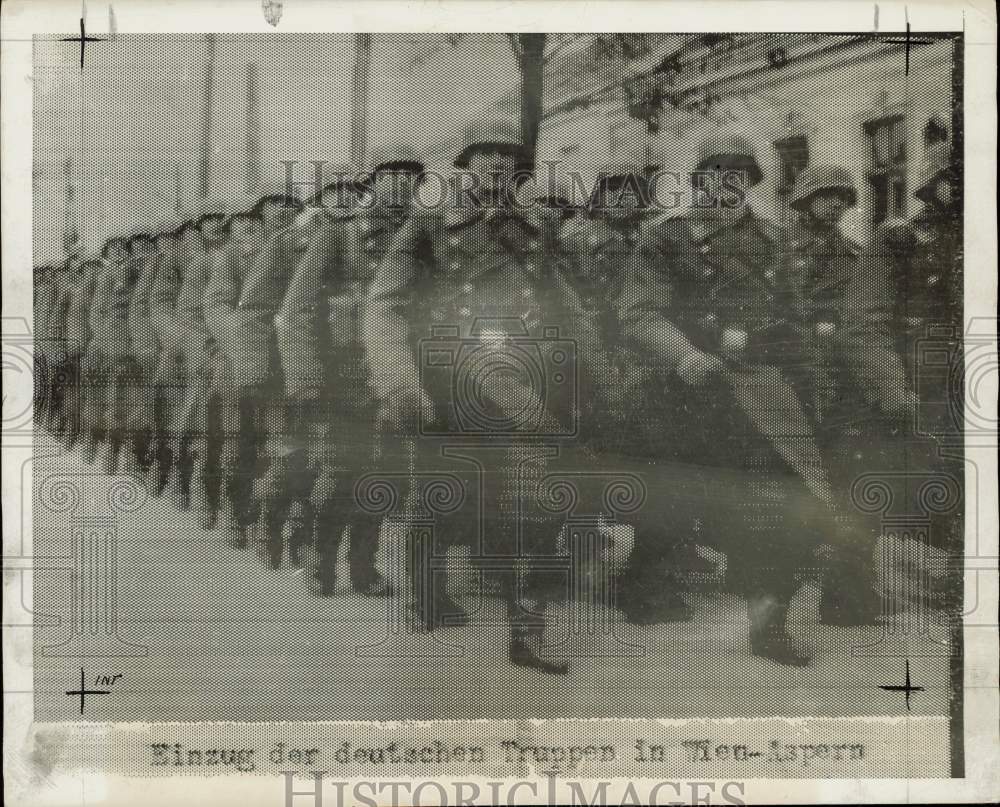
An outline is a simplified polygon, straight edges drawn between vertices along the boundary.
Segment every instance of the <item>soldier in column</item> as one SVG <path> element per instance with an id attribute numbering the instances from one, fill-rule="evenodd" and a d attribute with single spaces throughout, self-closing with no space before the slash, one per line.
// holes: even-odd
<path id="1" fill-rule="evenodd" d="M 177 302 L 184 279 L 190 265 L 203 250 L 203 242 L 193 220 L 188 220 L 171 229 L 165 229 L 157 238 L 157 253 L 155 273 L 149 295 L 150 322 L 158 344 L 158 360 L 153 375 L 153 434 L 147 461 L 148 466 L 147 485 L 151 495 L 158 496 L 164 490 L 173 461 L 173 447 L 176 443 L 173 420 L 183 399 L 184 387 L 183 343 L 184 329 L 177 310 Z"/>
<path id="2" fill-rule="evenodd" d="M 218 401 L 212 390 L 213 367 L 218 357 L 217 345 L 205 322 L 204 295 L 213 264 L 221 255 L 229 240 L 229 225 L 226 206 L 221 202 L 204 200 L 193 228 L 186 227 L 182 232 L 184 247 L 191 259 L 181 281 L 174 312 L 181 330 L 180 344 L 183 391 L 179 406 L 172 419 L 172 437 L 165 493 L 172 504 L 179 509 L 193 508 L 203 529 L 212 529 L 216 523 L 218 500 L 217 482 L 218 440 Z"/>
<path id="3" fill-rule="evenodd" d="M 155 378 L 160 356 L 160 344 L 153 324 L 151 302 L 153 287 L 165 256 L 163 251 L 170 248 L 178 222 L 169 219 L 152 229 L 152 238 L 133 241 L 138 277 L 129 302 L 128 323 L 133 364 L 129 380 L 127 412 L 128 438 L 125 456 L 126 473 L 145 482 L 151 466 L 155 425 L 156 391 Z"/>
<path id="4" fill-rule="evenodd" d="M 805 665 L 811 657 L 786 631 L 787 608 L 800 583 L 797 575 L 812 567 L 814 550 L 821 542 L 833 540 L 832 491 L 810 423 L 787 370 L 801 365 L 800 347 L 791 319 L 782 254 L 784 236 L 778 228 L 757 215 L 746 202 L 746 193 L 763 175 L 749 139 L 741 133 L 721 131 L 700 143 L 692 211 L 680 217 L 659 216 L 645 226 L 636 263 L 630 265 L 619 303 L 624 331 L 656 370 L 663 394 L 658 419 L 637 424 L 654 430 L 673 460 L 687 467 L 675 495 L 659 502 L 664 530 L 699 531 L 699 540 L 727 552 L 731 580 L 748 602 L 751 652 L 782 664 Z M 714 497 L 698 492 L 715 489 Z"/>
<path id="5" fill-rule="evenodd" d="M 797 216 L 790 226 L 788 246 L 790 292 L 803 345 L 803 372 L 793 375 L 806 411 L 815 424 L 818 442 L 833 464 L 830 469 L 844 483 L 859 469 L 849 460 L 874 436 L 869 429 L 872 418 L 903 415 L 912 408 L 913 398 L 883 310 L 888 298 L 861 246 L 843 234 L 840 224 L 845 212 L 857 203 L 857 188 L 848 170 L 836 165 L 807 166 L 797 178 L 788 204 Z"/>
<path id="6" fill-rule="evenodd" d="M 84 358 L 86 429 L 84 448 L 84 459 L 94 463 L 99 448 L 104 446 L 107 450 L 104 466 L 109 473 L 114 472 L 123 434 L 109 427 L 109 421 L 114 421 L 114 382 L 120 368 L 128 354 L 128 335 L 127 318 L 128 302 L 134 282 L 127 238 L 115 237 L 108 240 L 102 249 L 102 265 L 96 279 L 89 314 L 91 338 Z"/>
<path id="7" fill-rule="evenodd" d="M 927 142 L 927 134 L 946 131 L 933 118 L 925 132 L 925 150 L 913 196 L 923 205 L 909 220 L 891 219 L 877 232 L 870 264 L 876 276 L 869 287 L 885 291 L 884 295 L 867 297 L 870 313 L 867 322 L 878 322 L 884 315 L 904 366 L 907 388 L 912 396 L 912 408 L 899 425 L 905 438 L 898 441 L 893 453 L 895 468 L 937 473 L 960 484 L 965 474 L 957 454 L 964 431 L 964 293 L 962 212 L 955 192 L 957 175 L 950 139 Z M 932 512 L 929 544 L 955 558 L 963 552 L 961 506 L 947 512 Z M 950 608 L 960 607 L 953 594 L 961 589 L 946 577 L 934 576 L 931 580 L 949 588 Z M 873 353 L 868 362 L 878 362 L 882 356 Z"/>
<path id="8" fill-rule="evenodd" d="M 572 339 L 578 324 L 567 314 L 561 294 L 551 282 L 541 225 L 513 205 L 517 169 L 530 163 L 516 120 L 485 118 L 465 128 L 463 149 L 455 156 L 458 188 L 466 190 L 437 210 L 417 210 L 397 234 L 371 285 L 364 320 L 365 344 L 379 405 L 380 428 L 405 435 L 421 433 L 421 467 L 437 470 L 440 447 L 428 432 L 478 437 L 494 447 L 493 461 L 482 468 L 488 500 L 482 503 L 483 533 L 476 508 L 462 506 L 439 537 L 439 547 L 478 540 L 487 565 L 505 559 L 512 567 L 498 574 L 510 625 L 508 650 L 511 663 L 555 674 L 565 674 L 567 666 L 540 658 L 532 644 L 544 631 L 544 604 L 551 591 L 535 585 L 535 577 L 523 573 L 533 554 L 552 554 L 561 523 L 522 500 L 523 490 L 533 490 L 547 468 L 538 447 L 538 434 L 559 434 L 577 401 L 554 385 L 545 396 L 525 377 L 493 373 L 465 397 L 448 372 L 421 373 L 414 356 L 420 339 L 434 335 L 436 326 L 446 326 L 457 333 L 457 344 L 485 350 L 500 364 L 510 363 L 513 340 L 536 339 L 542 363 L 552 358 L 552 345 L 543 338 L 544 326 L 564 328 L 560 334 Z M 417 619 L 427 628 L 467 621 L 468 615 L 437 579 L 430 596 L 422 599 Z M 491 429 L 514 428 L 514 436 L 497 443 Z M 521 503 L 532 516 L 519 519 Z M 526 592 L 537 593 L 529 607 Z M 539 417 L 521 421 L 528 411 Z"/>
<path id="9" fill-rule="evenodd" d="M 653 375 L 648 362 L 626 342 L 614 302 L 620 298 L 630 262 L 637 259 L 637 243 L 651 203 L 650 168 L 640 147 L 622 148 L 598 171 L 588 204 L 587 215 L 567 239 L 573 262 L 570 274 L 596 334 L 595 349 L 587 365 L 594 372 L 590 387 L 596 394 L 588 396 L 584 411 L 585 437 L 590 447 L 608 461 L 634 467 L 637 461 L 643 474 L 655 468 L 657 458 L 672 451 L 634 426 L 657 411 L 662 396 L 654 392 Z M 629 563 L 617 581 L 617 605 L 630 621 L 639 624 L 690 620 L 691 611 L 677 590 L 679 583 L 693 571 L 704 572 L 708 566 L 697 554 L 691 537 L 665 532 L 655 518 L 645 519 L 638 513 L 633 525 L 637 533 Z"/>
<path id="10" fill-rule="evenodd" d="M 298 477 L 313 480 L 308 505 L 315 524 L 317 550 L 313 586 L 321 596 L 331 596 L 335 591 L 337 555 L 345 528 L 350 536 L 350 581 L 354 591 L 365 596 L 386 596 L 392 591 L 375 564 L 382 519 L 358 506 L 354 496 L 355 484 L 363 476 L 383 468 L 382 440 L 372 416 L 376 408 L 369 381 L 368 360 L 360 333 L 362 311 L 369 287 L 392 240 L 409 215 L 414 194 L 425 166 L 411 146 L 397 142 L 375 150 L 366 173 L 355 187 L 337 184 L 339 194 L 356 190 L 360 197 L 351 211 L 339 205 L 316 235 L 305 260 L 298 267 L 279 318 L 280 336 L 290 390 L 299 412 L 297 433 L 311 436 L 321 452 L 312 462 L 299 460 L 299 467 L 313 465 L 313 473 Z"/>
<path id="11" fill-rule="evenodd" d="M 69 297 L 66 310 L 67 389 L 62 398 L 62 421 L 65 425 L 64 440 L 67 450 L 75 446 L 83 427 L 83 381 L 80 373 L 91 337 L 89 313 L 97 277 L 101 267 L 100 258 L 93 257 L 79 262 L 69 279 L 68 290 Z"/>
<path id="12" fill-rule="evenodd" d="M 47 265 L 35 265 L 33 272 L 33 331 L 36 342 L 33 359 L 34 387 L 33 410 L 36 427 L 47 428 L 49 378 L 48 351 L 43 341 L 48 311 L 52 304 L 52 296 L 54 287 L 53 278 L 53 266 Z"/>
<path id="13" fill-rule="evenodd" d="M 303 204 L 277 187 L 260 196 L 254 204 L 230 218 L 230 243 L 214 263 L 204 297 L 205 321 L 220 348 L 221 363 L 217 364 L 213 384 L 220 397 L 221 429 L 219 527 L 234 546 L 246 547 L 249 528 L 258 521 L 259 505 L 254 493 L 254 482 L 263 471 L 264 447 L 268 433 L 281 429 L 283 391 L 273 321 L 294 266 L 294 241 L 288 227 Z"/>
<path id="14" fill-rule="evenodd" d="M 312 566 L 309 587 L 322 592 L 316 571 L 315 535 L 314 512 L 310 495 L 323 462 L 327 422 L 329 417 L 322 394 L 325 381 L 323 358 L 320 352 L 326 329 L 320 312 L 325 304 L 321 294 L 324 232 L 352 216 L 358 193 L 357 177 L 348 165 L 334 166 L 325 173 L 332 178 L 307 200 L 295 223 L 297 264 L 281 307 L 274 320 L 287 400 L 286 423 L 282 439 L 271 441 L 268 447 L 270 461 L 268 472 L 263 480 L 265 509 L 262 520 L 269 543 L 278 544 L 282 530 L 288 534 L 290 559 L 295 564 L 308 563 Z"/>
<path id="15" fill-rule="evenodd" d="M 806 167 L 797 178 L 788 204 L 797 215 L 789 230 L 788 251 L 790 300 L 801 345 L 802 364 L 788 373 L 811 421 L 832 481 L 841 529 L 824 585 L 820 616 L 828 624 L 853 624 L 865 615 L 866 605 L 853 608 L 846 603 L 860 589 L 866 592 L 874 585 L 873 553 L 877 536 L 858 516 L 850 500 L 851 483 L 861 474 L 884 465 L 885 451 L 905 438 L 898 426 L 913 409 L 913 398 L 884 313 L 885 290 L 860 246 L 843 234 L 840 225 L 845 212 L 857 203 L 857 190 L 850 172 L 837 165 L 818 165 Z"/>
<path id="16" fill-rule="evenodd" d="M 961 409 L 962 384 L 949 385 L 949 380 L 933 368 L 920 365 L 921 344 L 932 340 L 936 350 L 946 349 L 953 353 L 960 347 L 963 321 L 962 226 L 961 212 L 955 201 L 950 141 L 945 140 L 927 145 L 914 196 L 924 206 L 908 220 L 891 219 L 883 224 L 876 235 L 875 254 L 876 268 L 885 273 L 888 286 L 891 324 L 898 354 L 903 357 L 909 387 L 919 396 L 922 415 L 925 419 L 933 413 L 937 416 L 932 428 L 954 430 L 948 417 Z"/>
<path id="17" fill-rule="evenodd" d="M 66 341 L 67 312 L 73 273 L 73 258 L 68 258 L 51 268 L 47 279 L 40 289 L 37 302 L 40 316 L 36 332 L 41 355 L 44 360 L 45 376 L 44 380 L 46 405 L 44 413 L 44 427 L 57 438 L 61 438 L 64 426 L 62 414 L 68 356 Z"/>

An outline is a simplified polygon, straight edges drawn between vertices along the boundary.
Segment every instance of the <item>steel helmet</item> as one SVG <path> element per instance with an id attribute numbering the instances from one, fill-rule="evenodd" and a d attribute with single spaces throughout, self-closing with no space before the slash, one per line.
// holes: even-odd
<path id="1" fill-rule="evenodd" d="M 817 165 L 805 167 L 797 176 L 789 202 L 790 207 L 797 210 L 803 210 L 807 207 L 812 196 L 818 193 L 826 191 L 839 191 L 848 199 L 848 205 L 853 207 L 857 202 L 857 190 L 852 176 L 848 170 L 840 166 L 832 165 Z"/>
<path id="2" fill-rule="evenodd" d="M 711 170 L 724 158 L 728 161 L 742 164 L 747 171 L 751 187 L 760 182 L 764 176 L 749 138 L 744 134 L 721 131 L 711 134 L 700 142 L 697 154 L 696 171 Z"/>
<path id="3" fill-rule="evenodd" d="M 454 165 L 459 168 L 467 168 L 473 152 L 486 149 L 512 153 L 523 159 L 528 155 L 523 143 L 519 124 L 514 118 L 497 116 L 478 119 L 465 127 L 462 140 L 462 148 L 454 160 Z"/>
<path id="4" fill-rule="evenodd" d="M 603 185 L 613 179 L 633 176 L 639 178 L 645 177 L 649 170 L 643 148 L 632 147 L 618 150 L 600 167 L 592 187 L 589 202 L 593 203 L 597 194 Z"/>
<path id="5" fill-rule="evenodd" d="M 401 170 L 422 173 L 425 167 L 423 160 L 411 145 L 404 143 L 391 143 L 378 148 L 374 149 L 368 161 L 367 173 L 363 181 L 368 184 L 377 172 L 384 170 Z"/>
<path id="6" fill-rule="evenodd" d="M 207 219 L 213 217 L 218 217 L 227 218 L 231 211 L 228 204 L 218 199 L 203 198 L 197 205 L 194 220 L 195 226 L 199 226 Z"/>
<path id="7" fill-rule="evenodd" d="M 258 214 L 265 203 L 272 201 L 279 202 L 290 208 L 302 209 L 303 205 L 295 190 L 298 186 L 294 185 L 290 189 L 284 182 L 275 180 L 264 183 L 260 190 L 254 195 L 248 196 L 246 200 L 249 203 L 239 209 Z"/>

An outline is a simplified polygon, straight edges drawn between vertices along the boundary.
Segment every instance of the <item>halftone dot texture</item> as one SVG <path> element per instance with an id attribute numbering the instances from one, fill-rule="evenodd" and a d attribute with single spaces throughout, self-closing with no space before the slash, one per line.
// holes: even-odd
<path id="1" fill-rule="evenodd" d="M 39 556 L 69 558 L 62 569 L 36 574 L 35 610 L 62 620 L 35 626 L 36 713 L 39 720 L 73 720 L 79 669 L 125 672 L 113 695 L 88 699 L 85 721 L 377 720 L 907 715 L 904 699 L 878 686 L 900 683 L 905 658 L 923 691 L 912 698 L 910 715 L 942 717 L 960 737 L 960 652 L 953 627 L 963 519 L 961 463 L 942 463 L 924 438 L 953 442 L 961 434 L 960 337 L 962 280 L 961 221 L 935 181 L 944 174 L 961 204 L 961 37 L 803 34 L 275 35 L 124 36 L 89 44 L 82 71 L 76 44 L 39 38 L 35 45 L 35 264 L 63 262 L 68 243 L 89 258 L 112 236 L 161 232 L 208 210 L 244 212 L 291 173 L 302 198 L 312 195 L 315 162 L 363 169 L 380 146 L 405 144 L 447 182 L 471 122 L 508 119 L 583 203 L 603 165 L 657 167 L 654 209 L 633 232 L 580 217 L 557 232 L 534 216 L 489 216 L 469 208 L 420 210 L 405 222 L 373 213 L 275 226 L 255 248 L 130 259 L 119 269 L 66 270 L 36 279 L 36 331 L 53 339 L 41 367 L 54 391 L 79 378 L 79 403 L 58 403 L 100 440 L 95 464 L 86 464 L 87 441 L 36 464 L 35 542 Z M 431 578 L 464 603 L 472 623 L 431 633 L 411 630 L 401 590 L 384 599 L 352 591 L 372 564 L 359 561 L 385 513 L 376 567 L 404 590 L 403 516 L 432 536 Z M 814 568 L 820 543 L 841 559 L 867 553 L 872 580 L 886 590 L 885 627 L 853 628 L 818 624 L 818 581 L 846 602 L 867 594 Z M 786 667 L 750 654 L 745 594 L 791 599 L 789 634 L 816 654 L 809 667 Z M 609 586 L 600 566 L 614 551 L 581 545 L 586 527 L 558 538 L 563 520 L 584 517 L 595 500 L 602 514 L 633 525 L 632 564 Z M 192 465 L 194 482 L 152 497 L 129 479 L 131 447 L 159 441 Z M 570 656 L 570 674 L 550 677 L 508 664 L 508 620 L 526 624 L 546 613 L 548 657 Z M 792 204 L 800 172 L 823 165 L 810 189 L 854 192 L 836 236 L 816 232 Z M 650 582 L 659 597 L 676 588 L 693 608 L 692 620 L 634 626 L 603 598 L 613 589 L 621 603 Z M 728 218 L 697 209 L 689 172 L 720 167 L 739 172 L 729 189 L 752 213 Z M 421 385 L 435 411 L 404 437 L 372 434 L 380 396 L 418 409 Z M 865 413 L 894 407 L 910 388 L 918 401 L 913 441 Z M 723 562 L 698 573 L 670 569 L 679 541 Z M 573 598 L 541 596 L 524 570 L 533 555 Z M 912 776 L 915 756 L 879 768 L 845 766 L 839 775 Z M 685 388 L 707 356 L 724 364 L 726 384 Z M 530 589 L 533 613 L 505 607 L 514 573 Z M 308 567 L 323 556 L 332 596 L 315 597 Z M 641 479 L 645 497 L 634 511 L 613 480 Z M 381 480 L 363 520 L 355 494 L 370 476 Z M 566 480 L 543 502 L 528 492 L 560 473 Z M 248 547 L 227 544 L 223 521 L 243 527 Z M 568 271 L 583 318 L 554 278 Z M 205 509 L 228 497 L 213 530 L 204 529 Z M 514 722 L 525 745 L 543 729 Z M 52 437 L 39 429 L 39 454 L 53 455 Z M 295 519 L 317 533 L 296 545 Z M 880 543 L 857 540 L 856 518 Z"/>

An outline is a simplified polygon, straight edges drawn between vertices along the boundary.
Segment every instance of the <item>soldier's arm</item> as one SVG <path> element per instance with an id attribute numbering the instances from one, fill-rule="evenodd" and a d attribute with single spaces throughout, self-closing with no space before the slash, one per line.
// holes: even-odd
<path id="1" fill-rule="evenodd" d="M 617 306 L 625 337 L 654 359 L 664 369 L 674 371 L 688 357 L 699 353 L 673 321 L 673 281 L 678 262 L 695 259 L 679 238 L 668 231 L 653 230 L 644 233 L 637 248 L 635 259 L 629 261 Z"/>
<path id="2" fill-rule="evenodd" d="M 160 258 L 151 289 L 149 299 L 150 318 L 155 332 L 163 348 L 176 344 L 181 332 L 181 324 L 176 311 L 176 307 L 180 285 L 179 274 L 175 264 L 177 258 L 164 256 Z"/>
<path id="3" fill-rule="evenodd" d="M 238 275 L 239 259 L 238 247 L 232 244 L 217 254 L 212 262 L 211 272 L 205 289 L 203 301 L 205 322 L 212 336 L 222 345 L 230 343 L 228 337 L 238 325 L 237 306 L 240 284 Z"/>
<path id="4" fill-rule="evenodd" d="M 869 403 L 889 412 L 895 412 L 905 405 L 909 394 L 903 362 L 896 349 L 893 329 L 894 317 L 893 285 L 891 281 L 891 254 L 877 245 L 874 250 L 863 252 L 852 269 L 845 294 L 842 339 L 846 362 Z"/>
<path id="5" fill-rule="evenodd" d="M 282 228 L 271 235 L 265 244 L 255 255 L 248 273 L 240 288 L 238 307 L 242 309 L 275 311 L 284 295 L 278 293 L 281 283 L 282 272 L 286 268 L 290 250 L 288 249 L 292 232 L 290 228 Z"/>
<path id="6" fill-rule="evenodd" d="M 274 321 L 288 393 L 294 397 L 315 398 L 320 394 L 324 383 L 324 363 L 322 346 L 319 338 L 323 296 L 329 274 L 336 272 L 342 254 L 341 245 L 342 226 L 330 220 L 322 226 L 312 235 L 305 253 L 297 263 L 280 309 Z"/>
<path id="7" fill-rule="evenodd" d="M 151 256 L 142 260 L 138 268 L 139 276 L 130 300 L 130 316 L 139 319 L 151 319 L 150 299 L 152 288 L 159 266 L 162 262 L 162 256 Z"/>
<path id="8" fill-rule="evenodd" d="M 370 368 L 372 385 L 378 397 L 384 400 L 400 390 L 419 390 L 419 373 L 414 360 L 409 339 L 408 314 L 420 276 L 420 262 L 433 238 L 438 225 L 429 213 L 412 215 L 396 235 L 372 282 L 362 315 L 362 333 Z"/>
<path id="9" fill-rule="evenodd" d="M 107 308 L 109 288 L 111 280 L 110 270 L 105 264 L 99 268 L 95 283 L 92 301 L 89 311 L 89 327 L 92 334 L 99 333 L 105 325 L 108 314 Z"/>
<path id="10" fill-rule="evenodd" d="M 68 328 L 68 316 L 70 308 L 71 298 L 71 284 L 68 279 L 58 287 L 51 314 L 52 322 L 52 333 L 55 338 L 65 340 Z"/>

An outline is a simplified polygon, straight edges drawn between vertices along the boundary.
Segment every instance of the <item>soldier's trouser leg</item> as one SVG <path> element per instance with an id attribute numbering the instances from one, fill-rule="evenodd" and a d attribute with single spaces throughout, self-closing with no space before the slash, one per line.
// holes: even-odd
<path id="1" fill-rule="evenodd" d="M 480 467 L 483 474 L 483 532 L 480 545 L 487 564 L 509 559 L 512 568 L 501 572 L 501 588 L 509 619 L 509 659 L 515 666 L 524 666 L 552 674 L 566 674 L 567 664 L 547 661 L 538 656 L 528 640 L 540 638 L 545 629 L 545 608 L 560 587 L 561 575 L 539 569 L 540 560 L 554 555 L 561 520 L 542 506 L 539 497 L 540 485 L 552 468 L 559 449 L 536 441 L 514 438 L 498 449 L 481 454 Z M 538 411 L 538 391 L 529 386 L 513 382 L 484 388 L 479 391 L 491 413 L 502 423 L 518 422 L 521 412 Z M 563 433 L 564 421 L 558 417 L 558 402 L 548 401 L 536 426 L 538 434 L 556 435 Z"/>
<path id="2" fill-rule="evenodd" d="M 73 355 L 68 357 L 65 369 L 66 375 L 61 404 L 61 418 L 64 425 L 63 438 L 67 449 L 72 449 L 80 435 L 82 413 L 81 409 L 82 395 L 81 362 L 80 356 Z"/>
<path id="3" fill-rule="evenodd" d="M 247 531 L 256 521 L 259 514 L 253 495 L 253 482 L 256 475 L 256 448 L 258 427 L 258 403 L 253 396 L 237 391 L 225 390 L 221 395 L 221 445 L 219 463 L 220 503 L 220 526 L 235 545 L 246 546 Z"/>
<path id="4" fill-rule="evenodd" d="M 130 397 L 128 393 L 132 382 L 131 377 L 135 370 L 128 358 L 115 361 L 109 369 L 107 404 L 104 411 L 105 452 L 102 461 L 102 472 L 111 475 L 116 475 L 122 447 L 126 442 L 128 435 L 128 425 Z"/>
<path id="5" fill-rule="evenodd" d="M 36 426 L 44 426 L 47 409 L 49 382 L 48 363 L 46 358 L 39 349 L 34 355 L 33 370 L 33 406 L 34 418 Z"/>
<path id="6" fill-rule="evenodd" d="M 351 508 L 349 520 L 350 540 L 350 569 L 352 585 L 355 591 L 368 596 L 376 596 L 392 594 L 391 588 L 376 567 L 376 557 L 379 546 L 384 513 L 371 510 L 362 499 L 358 486 L 366 479 L 400 471 L 408 467 L 409 459 L 405 447 L 394 441 L 386 441 L 371 421 L 365 421 L 357 431 L 357 465 L 351 481 Z"/>
<path id="7" fill-rule="evenodd" d="M 294 566 L 301 565 L 312 542 L 313 528 L 313 516 L 310 495 L 315 478 L 315 471 L 310 462 L 311 429 L 318 412 L 315 402 L 290 401 L 272 407 L 265 449 L 267 468 L 254 486 L 261 502 L 261 520 L 264 530 L 264 546 L 266 559 L 272 565 L 281 560 L 287 529 L 289 562 Z"/>
<path id="8" fill-rule="evenodd" d="M 174 458 L 174 447 L 177 442 L 173 426 L 174 418 L 178 410 L 183 390 L 178 376 L 172 375 L 166 378 L 159 377 L 154 386 L 153 413 L 153 434 L 148 456 L 150 493 L 158 497 L 164 490 Z"/>
<path id="9" fill-rule="evenodd" d="M 60 415 L 63 390 L 61 378 L 64 362 L 49 363 L 48 370 L 48 397 L 49 401 L 46 413 L 45 427 L 51 433 L 58 435 L 61 419 Z"/>
<path id="10" fill-rule="evenodd" d="M 348 525 L 351 509 L 351 497 L 350 464 L 353 459 L 345 448 L 345 428 L 342 419 L 329 417 L 317 412 L 311 431 L 314 443 L 319 449 L 316 459 L 317 474 L 311 490 L 310 501 L 315 521 L 317 564 L 315 571 L 315 590 L 322 596 L 332 596 L 335 588 L 337 558 L 343 534 Z"/>
<path id="11" fill-rule="evenodd" d="M 206 362 L 189 357 L 184 379 L 183 396 L 172 422 L 171 463 L 165 489 L 169 501 L 180 510 L 192 507 L 203 530 L 215 527 L 215 513 L 217 506 L 217 485 L 213 484 L 214 479 L 212 458 L 217 457 L 219 420 L 218 396 L 212 395 L 211 378 Z"/>
<path id="12" fill-rule="evenodd" d="M 66 356 L 61 362 L 48 364 L 49 379 L 48 386 L 48 404 L 46 412 L 46 426 L 59 440 L 65 440 L 68 434 L 72 434 L 71 423 L 72 417 L 71 406 L 76 397 L 77 369 L 75 357 Z"/>
<path id="13" fill-rule="evenodd" d="M 106 413 L 110 392 L 110 366 L 105 356 L 95 349 L 90 349 L 85 358 L 85 381 L 84 418 L 85 432 L 84 459 L 90 463 L 94 462 L 99 448 L 106 438 Z"/>
<path id="14" fill-rule="evenodd" d="M 293 452 L 287 438 L 292 425 L 288 408 L 277 389 L 261 393 L 262 403 L 258 405 L 255 416 L 257 423 L 256 457 L 262 461 L 263 469 L 253 483 L 252 494 L 259 507 L 259 521 L 263 531 L 257 544 L 258 554 L 269 568 L 279 568 L 283 562 L 285 544 L 284 527 L 293 502 L 292 480 L 297 471 L 296 464 L 304 461 L 302 452 Z M 289 545 L 289 560 L 294 563 L 297 559 L 299 535 Z"/>
<path id="15" fill-rule="evenodd" d="M 59 399 L 60 391 L 58 381 L 60 362 L 50 362 L 46 366 L 46 379 L 45 383 L 47 403 L 43 423 L 44 428 L 51 433 L 55 431 L 58 423 Z"/>
<path id="16" fill-rule="evenodd" d="M 125 446 L 127 473 L 140 479 L 148 469 L 154 429 L 155 395 L 155 388 L 151 382 L 155 366 L 151 359 L 132 362 L 124 390 L 125 411 L 124 418 L 127 425 Z"/>
<path id="17" fill-rule="evenodd" d="M 496 500 L 488 498 L 484 504 L 487 508 L 486 529 L 496 534 L 484 536 L 487 545 L 492 544 L 510 556 L 516 565 L 513 574 L 502 573 L 501 590 L 510 624 L 508 655 L 512 664 L 558 675 L 567 674 L 568 664 L 544 659 L 537 654 L 546 627 L 545 610 L 548 603 L 565 596 L 565 581 L 560 573 L 537 568 L 538 559 L 554 556 L 561 520 L 544 513 L 536 500 L 539 484 L 552 467 L 553 457 L 547 456 L 545 447 L 518 446 L 511 449 L 505 462 L 497 471 L 506 478 L 503 485 L 506 489 Z"/>
<path id="18" fill-rule="evenodd" d="M 400 451 L 393 450 L 390 455 L 381 455 L 380 445 L 366 416 L 340 418 L 317 427 L 316 436 L 326 447 L 311 495 L 316 527 L 316 543 L 319 565 L 316 576 L 319 592 L 324 595 L 331 595 L 335 582 L 337 557 L 344 530 L 350 529 L 349 562 L 352 589 L 366 596 L 376 596 L 390 593 L 390 588 L 375 566 L 375 562 L 384 514 L 359 497 L 359 485 L 383 472 L 394 474 L 407 467 Z"/>

